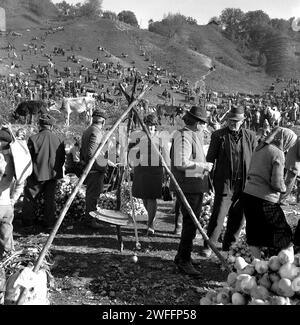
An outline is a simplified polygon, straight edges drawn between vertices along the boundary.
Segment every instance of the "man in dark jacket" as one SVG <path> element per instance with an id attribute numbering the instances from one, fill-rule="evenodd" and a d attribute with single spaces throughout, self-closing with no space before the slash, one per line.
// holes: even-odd
<path id="1" fill-rule="evenodd" d="M 170 153 L 171 159 L 171 169 L 177 181 L 196 217 L 199 218 L 201 213 L 203 193 L 208 192 L 208 174 L 212 167 L 212 164 L 206 161 L 203 145 L 202 131 L 203 125 L 207 124 L 207 119 L 206 110 L 202 107 L 192 106 L 192 108 L 187 112 L 183 118 L 185 123 L 185 127 L 175 133 L 173 142 Z M 193 276 L 198 276 L 202 274 L 194 268 L 191 256 L 193 245 L 193 241 L 196 235 L 196 227 L 189 213 L 182 203 L 181 208 L 183 219 L 181 237 L 176 256 L 174 261 L 181 272 Z"/>
<path id="2" fill-rule="evenodd" d="M 89 215 L 89 212 L 97 210 L 97 202 L 100 195 L 103 191 L 104 185 L 104 179 L 108 161 L 101 152 L 95 161 L 85 181 L 86 187 L 86 212 L 87 224 L 91 227 L 96 229 L 101 228 L 101 224 L 99 223 Z M 101 142 L 104 135 L 103 129 L 106 119 L 106 115 L 104 111 L 100 109 L 96 109 L 92 115 L 92 125 L 87 128 L 84 132 L 81 141 L 80 158 L 83 165 L 87 165 L 88 163 L 93 157 Z"/>
<path id="3" fill-rule="evenodd" d="M 215 196 L 213 207 L 207 230 L 207 235 L 212 243 L 216 245 L 222 230 L 225 217 L 228 214 L 227 226 L 223 241 L 223 250 L 228 251 L 231 245 L 237 238 L 243 223 L 243 210 L 239 201 L 240 196 L 244 188 L 246 177 L 252 154 L 257 144 L 255 132 L 242 128 L 244 120 L 244 109 L 241 107 L 232 106 L 231 110 L 228 114 L 228 126 L 212 133 L 211 140 L 206 159 L 210 162 L 214 164 L 212 174 Z M 204 257 L 209 257 L 212 251 L 206 244 L 201 253 Z"/>
<path id="4" fill-rule="evenodd" d="M 24 226 L 32 226 L 35 222 L 35 213 L 36 199 L 39 194 L 44 193 L 44 203 L 45 201 L 43 219 L 42 225 L 48 228 L 53 226 L 55 223 L 55 212 L 56 208 L 55 201 L 55 191 L 57 183 L 57 180 L 63 178 L 63 167 L 65 159 L 64 143 L 52 131 L 55 119 L 48 114 L 42 114 L 39 120 L 40 129 L 39 133 L 31 136 L 28 140 L 28 147 L 32 158 L 33 168 L 33 172 L 27 179 L 26 185 L 24 189 L 24 197 L 22 213 L 23 218 L 22 221 Z"/>

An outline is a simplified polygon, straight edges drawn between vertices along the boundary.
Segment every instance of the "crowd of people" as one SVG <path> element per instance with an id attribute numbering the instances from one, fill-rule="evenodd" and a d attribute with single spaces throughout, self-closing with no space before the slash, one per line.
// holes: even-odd
<path id="1" fill-rule="evenodd" d="M 227 217 L 226 229 L 220 248 L 225 254 L 238 239 L 242 228 L 246 226 L 247 242 L 254 257 L 260 258 L 260 248 L 291 249 L 300 245 L 299 230 L 294 233 L 286 220 L 282 206 L 288 203 L 288 198 L 297 183 L 300 172 L 300 138 L 296 132 L 300 114 L 300 80 L 290 78 L 280 92 L 276 92 L 275 86 L 283 82 L 278 80 L 263 94 L 258 95 L 238 93 L 230 94 L 207 91 L 202 93 L 202 88 L 191 85 L 188 81 L 170 73 L 154 64 L 150 65 L 146 74 L 139 73 L 135 67 L 125 67 L 118 63 L 104 63 L 97 58 L 92 61 L 91 67 L 79 66 L 77 70 L 67 67 L 62 71 L 58 71 L 51 56 L 52 66 L 31 66 L 31 72 L 38 78 L 34 80 L 29 72 L 0 77 L 0 98 L 11 101 L 15 105 L 24 100 L 57 100 L 63 97 L 74 97 L 85 96 L 89 91 L 96 92 L 102 99 L 106 96 L 116 97 L 123 95 L 117 84 L 121 82 L 125 89 L 133 84 L 136 77 L 140 86 L 150 82 L 159 87 L 164 86 L 161 96 L 170 101 L 173 91 L 187 96 L 189 104 L 182 117 L 183 127 L 171 133 L 158 131 L 158 117 L 155 111 L 145 112 L 144 122 L 150 133 L 150 139 L 140 128 L 130 135 L 121 148 L 107 147 L 106 152 L 97 157 L 85 180 L 86 192 L 86 222 L 92 228 L 101 228 L 102 224 L 91 217 L 89 212 L 97 210 L 97 200 L 104 189 L 105 175 L 109 167 L 117 168 L 121 161 L 110 159 L 109 150 L 118 151 L 117 156 L 126 152 L 131 171 L 133 196 L 142 200 L 148 215 L 146 236 L 155 236 L 158 200 L 162 198 L 162 188 L 168 176 L 163 166 L 163 161 L 169 166 L 176 181 L 171 180 L 170 189 L 174 194 L 174 233 L 180 236 L 177 253 L 173 260 L 181 272 L 193 276 L 200 276 L 196 266 L 198 261 L 191 259 L 197 228 L 190 215 L 189 209 L 177 193 L 179 185 L 196 217 L 200 219 L 204 193 L 214 192 L 214 200 L 207 230 L 208 241 L 204 241 L 199 255 L 208 259 L 212 253 L 212 245 L 218 246 L 225 218 Z M 37 221 L 34 214 L 37 196 L 44 192 L 45 202 L 42 226 L 50 232 L 56 222 L 54 196 L 57 182 L 66 172 L 73 172 L 79 177 L 94 155 L 104 136 L 107 111 L 98 107 L 93 111 L 91 124 L 76 141 L 76 146 L 68 153 L 65 144 L 53 131 L 55 121 L 50 114 L 42 114 L 39 119 L 39 131 L 28 138 L 26 149 L 31 156 L 32 172 L 26 180 L 20 181 L 14 171 L 14 157 L 9 149 L 14 137 L 10 129 L 3 125 L 0 134 L 0 253 L 2 257 L 13 251 L 13 231 L 14 205 L 23 192 L 22 227 L 33 227 Z M 212 136 L 208 144 L 203 139 L 209 127 Z M 65 55 L 64 51 L 55 48 L 53 53 Z M 65 165 L 70 157 L 74 168 Z M 299 188 L 296 202 L 300 201 Z M 105 85 L 101 81 L 101 77 L 106 79 Z"/>
<path id="2" fill-rule="evenodd" d="M 178 195 L 178 184 L 184 194 L 186 199 L 197 218 L 201 218 L 203 195 L 211 191 L 215 193 L 212 211 L 207 229 L 207 235 L 210 241 L 204 241 L 204 245 L 198 254 L 205 258 L 209 258 L 212 253 L 212 245 L 219 247 L 226 256 L 231 247 L 238 239 L 242 228 L 246 226 L 247 242 L 254 258 L 261 258 L 261 249 L 266 247 L 275 250 L 299 248 L 300 242 L 298 225 L 295 234 L 286 219 L 282 207 L 286 199 L 291 193 L 299 172 L 300 155 L 299 138 L 292 129 L 275 124 L 264 139 L 259 139 L 255 132 L 244 127 L 246 116 L 243 108 L 233 105 L 227 116 L 225 125 L 212 133 L 208 149 L 206 153 L 203 137 L 204 130 L 209 120 L 205 107 L 193 106 L 183 117 L 185 126 L 174 133 L 169 141 L 165 142 L 165 150 L 171 142 L 169 149 L 169 154 L 165 160 L 170 166 L 177 183 L 171 182 L 171 188 L 176 197 L 176 203 L 181 209 L 181 221 L 175 220 L 176 231 L 180 236 L 180 240 L 177 253 L 174 259 L 175 263 L 181 271 L 192 276 L 199 276 L 200 272 L 195 267 L 199 261 L 192 260 L 193 241 L 196 235 L 197 228 L 191 217 L 187 206 L 183 203 Z M 155 222 L 156 200 L 161 198 L 161 190 L 163 182 L 163 169 L 157 165 L 153 166 L 145 161 L 143 167 L 135 166 L 133 180 L 135 187 L 134 196 L 142 198 L 148 213 L 148 235 L 155 235 Z M 149 116 L 144 120 L 154 137 L 154 127 L 158 124 L 154 116 Z M 220 247 L 219 240 L 226 216 L 227 220 L 225 233 Z M 140 168 L 143 168 L 143 186 L 140 185 Z M 144 155 L 149 159 L 152 150 L 148 146 L 148 154 Z M 151 173 L 153 177 L 147 177 Z M 145 143 L 140 149 L 145 147 Z"/>

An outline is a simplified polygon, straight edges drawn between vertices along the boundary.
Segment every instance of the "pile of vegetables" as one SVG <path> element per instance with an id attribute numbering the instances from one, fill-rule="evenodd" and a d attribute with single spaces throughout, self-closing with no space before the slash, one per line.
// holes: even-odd
<path id="1" fill-rule="evenodd" d="M 239 238 L 239 240 L 231 246 L 229 252 L 228 251 L 228 256 L 227 258 L 229 263 L 232 264 L 235 262 L 236 258 L 241 257 L 243 257 L 247 263 L 250 263 L 252 259 L 252 256 L 251 251 L 250 251 L 246 242 L 246 236 L 245 229 L 244 227 L 241 231 Z"/>
<path id="2" fill-rule="evenodd" d="M 116 210 L 117 208 L 117 198 L 116 191 L 112 191 L 110 192 L 102 193 L 99 198 L 98 203 L 99 208 L 111 210 Z"/>
<path id="3" fill-rule="evenodd" d="M 201 226 L 206 233 L 207 231 L 208 224 L 211 216 L 213 206 L 214 198 L 214 193 L 204 193 L 201 215 L 199 221 Z M 224 224 L 220 235 L 220 239 L 221 241 L 225 233 L 227 221 L 227 215 L 224 220 Z"/>
<path id="4" fill-rule="evenodd" d="M 214 194 L 212 193 L 204 193 L 203 199 L 201 216 L 199 220 L 200 224 L 204 231 L 206 231 L 211 214 L 212 210 L 212 206 L 214 199 Z"/>
<path id="5" fill-rule="evenodd" d="M 59 180 L 55 195 L 56 207 L 56 216 L 58 217 L 64 206 L 74 189 L 78 180 L 76 177 L 66 176 L 63 179 Z M 63 223 L 65 224 L 71 224 L 74 222 L 82 221 L 85 216 L 85 188 L 83 185 L 77 193 L 67 213 Z M 123 182 L 121 189 L 121 204 L 120 211 L 132 217 L 132 208 L 130 198 L 130 189 L 127 182 Z M 117 200 L 116 191 L 112 191 L 110 192 L 102 193 L 99 198 L 98 203 L 99 208 L 114 210 L 117 208 Z M 133 198 L 134 207 L 136 215 L 147 215 L 141 199 Z M 44 203 L 44 199 L 41 195 L 38 199 L 36 214 L 38 219 L 42 217 Z"/>
<path id="6" fill-rule="evenodd" d="M 130 217 L 131 217 L 133 212 L 132 210 L 132 202 L 133 202 L 135 216 L 142 216 L 147 215 L 147 211 L 144 207 L 142 200 L 134 197 L 132 197 L 132 201 L 130 200 L 130 186 L 128 182 L 122 182 L 121 187 L 121 202 L 120 211 L 125 214 L 126 214 Z"/>
<path id="7" fill-rule="evenodd" d="M 221 289 L 214 291 L 209 291 L 205 296 L 200 299 L 200 305 L 296 305 L 300 304 L 300 254 L 294 255 L 293 248 L 288 248 L 280 251 L 278 255 L 274 255 L 267 260 L 253 258 L 251 263 L 247 263 L 244 258 L 240 256 L 235 259 L 233 270 L 228 276 L 226 285 Z"/>
<path id="8" fill-rule="evenodd" d="M 59 180 L 57 186 L 55 195 L 56 209 L 56 215 L 58 218 L 65 204 L 76 186 L 77 178 L 66 176 L 63 179 Z M 66 215 L 64 220 L 64 224 L 83 220 L 85 213 L 85 189 L 83 185 L 77 193 Z M 40 219 L 42 218 L 44 205 L 44 199 L 42 195 L 38 199 L 36 214 L 37 218 Z"/>
<path id="9" fill-rule="evenodd" d="M 130 198 L 130 188 L 128 183 L 127 182 L 123 182 L 121 186 L 121 198 L 120 211 L 125 214 L 126 214 L 131 217 L 132 215 L 132 204 Z M 100 195 L 100 197 L 98 201 L 98 207 L 101 208 L 111 210 L 115 210 L 117 207 L 117 195 L 116 191 L 110 191 L 112 192 L 107 192 Z M 142 200 L 134 197 L 131 199 L 133 199 L 134 211 L 136 216 L 141 215 L 146 215 L 147 213 L 144 207 Z"/>

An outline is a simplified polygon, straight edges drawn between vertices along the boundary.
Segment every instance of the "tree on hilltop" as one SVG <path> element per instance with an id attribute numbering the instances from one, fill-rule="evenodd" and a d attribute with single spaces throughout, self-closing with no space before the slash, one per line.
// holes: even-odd
<path id="1" fill-rule="evenodd" d="M 273 19 L 271 19 L 270 24 L 272 27 L 282 32 L 287 33 L 290 29 L 291 25 L 288 20 L 275 18 Z"/>
<path id="2" fill-rule="evenodd" d="M 249 11 L 244 15 L 242 21 L 241 20 L 241 25 L 245 31 L 250 30 L 254 27 L 259 26 L 266 26 L 270 24 L 271 20 L 270 18 L 264 11 L 260 10 L 255 10 L 257 11 Z"/>
<path id="3" fill-rule="evenodd" d="M 177 35 L 181 35 L 183 33 L 184 27 L 184 26 L 191 25 L 197 25 L 197 21 L 193 18 L 191 17 L 187 17 L 179 13 L 174 14 L 170 13 L 168 15 L 164 15 L 164 17 L 161 21 L 153 22 L 153 20 L 149 21 L 148 30 L 155 33 L 171 38 L 177 34 Z"/>
<path id="4" fill-rule="evenodd" d="M 94 17 L 92 16 L 98 17 L 101 15 L 102 11 L 102 4 L 103 0 L 86 0 L 84 4 L 80 7 L 80 14 L 83 16 Z"/>
<path id="5" fill-rule="evenodd" d="M 240 9 L 236 8 L 227 8 L 222 11 L 222 12 L 219 18 L 220 18 L 221 23 L 224 27 L 225 28 L 225 32 L 232 40 L 236 39 L 240 31 L 241 27 L 241 22 L 243 21 L 245 13 Z"/>
<path id="6" fill-rule="evenodd" d="M 131 25 L 135 27 L 139 27 L 137 19 L 135 15 L 132 11 L 126 10 L 124 10 L 118 14 L 118 20 L 122 21 L 123 22 Z"/>

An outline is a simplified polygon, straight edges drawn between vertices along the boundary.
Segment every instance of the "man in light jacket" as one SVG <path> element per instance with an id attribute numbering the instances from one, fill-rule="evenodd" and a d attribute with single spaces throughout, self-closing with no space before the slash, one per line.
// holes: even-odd
<path id="1" fill-rule="evenodd" d="M 171 159 L 171 169 L 177 182 L 184 194 L 196 217 L 199 218 L 201 213 L 203 194 L 209 190 L 208 181 L 208 174 L 212 167 L 211 163 L 206 162 L 205 154 L 203 146 L 203 139 L 201 135 L 201 130 L 207 122 L 207 116 L 205 108 L 202 107 L 192 106 L 190 110 L 184 115 L 183 119 L 185 123 L 185 127 L 175 133 L 170 153 Z M 198 276 L 202 274 L 194 268 L 191 256 L 193 245 L 193 241 L 196 235 L 196 227 L 188 211 L 181 202 L 181 208 L 183 219 L 182 229 L 180 241 L 178 248 L 177 254 L 174 261 L 181 272 L 193 276 Z M 175 186 L 171 182 L 171 190 L 176 190 Z"/>

